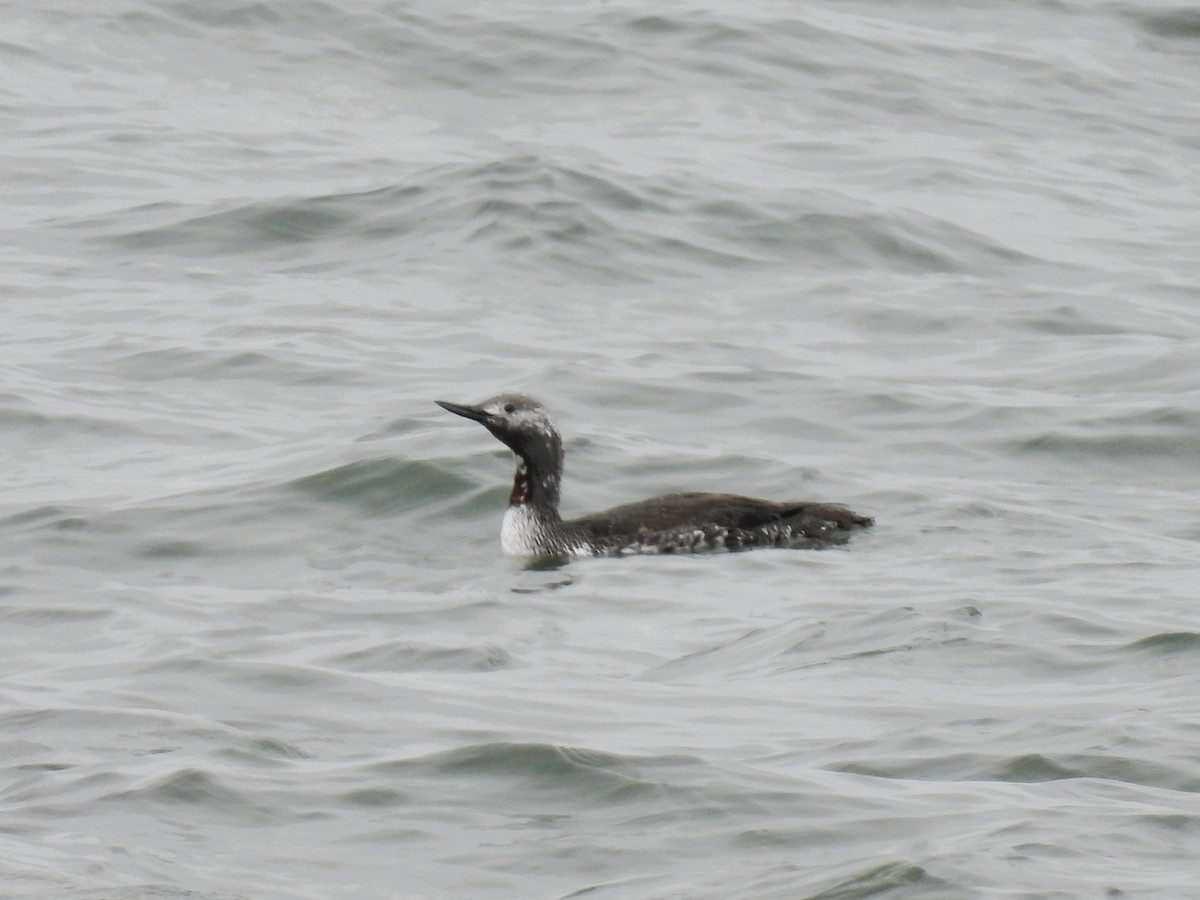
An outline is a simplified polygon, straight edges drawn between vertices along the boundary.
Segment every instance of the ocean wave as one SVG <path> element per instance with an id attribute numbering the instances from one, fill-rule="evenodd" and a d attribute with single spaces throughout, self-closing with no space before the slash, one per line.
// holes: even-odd
<path id="1" fill-rule="evenodd" d="M 477 247 L 487 249 L 505 266 L 538 271 L 557 270 L 608 283 L 644 282 L 658 275 L 683 275 L 706 269 L 805 267 L 885 267 L 917 272 L 975 272 L 1029 258 L 1022 253 L 951 222 L 909 210 L 875 208 L 825 190 L 750 193 L 734 184 L 721 184 L 698 175 L 638 176 L 607 166 L 582 167 L 528 152 L 479 163 L 445 165 L 412 173 L 406 183 L 376 189 L 302 197 L 223 202 L 215 210 L 162 202 L 58 223 L 116 250 L 141 256 L 163 254 L 192 258 L 242 257 L 303 272 L 376 262 L 383 256 L 420 265 L 444 262 Z"/>
<path id="2" fill-rule="evenodd" d="M 977 753 L 966 753 L 905 759 L 895 758 L 883 762 L 865 761 L 835 763 L 828 767 L 836 771 L 887 778 L 941 781 L 991 781 L 1027 784 L 1070 779 L 1099 779 L 1175 791 L 1200 792 L 1200 779 L 1187 766 L 1178 766 L 1155 760 L 1103 753 L 1048 753 L 1032 752 L 1006 756 Z"/>
<path id="3" fill-rule="evenodd" d="M 1180 40 L 1200 40 L 1200 7 L 1192 6 L 1183 6 L 1173 9 L 1156 10 L 1152 12 L 1137 10 L 1130 4 L 1124 11 L 1148 33 L 1156 37 Z"/>
<path id="4" fill-rule="evenodd" d="M 332 654 L 324 660 L 324 664 L 357 672 L 454 671 L 485 672 L 511 667 L 515 662 L 509 650 L 497 645 L 438 646 L 433 644 L 409 641 L 388 641 L 371 647 Z"/>
<path id="5" fill-rule="evenodd" d="M 1086 434 L 1079 431 L 1065 431 L 1055 430 L 1010 443 L 1011 448 L 1017 453 L 1053 456 L 1058 462 L 1067 463 L 1074 461 L 1102 461 L 1112 466 L 1136 465 L 1143 474 L 1153 471 L 1176 470 L 1193 466 L 1196 459 L 1200 458 L 1200 434 L 1184 432 L 1170 434 L 1115 430 L 1112 434 Z"/>
<path id="6" fill-rule="evenodd" d="M 1145 653 L 1158 657 L 1173 657 L 1181 655 L 1193 656 L 1200 653 L 1200 633 L 1190 632 L 1166 632 L 1139 639 L 1126 645 L 1123 649 L 1138 653 Z"/>
<path id="7" fill-rule="evenodd" d="M 660 796 L 670 782 L 690 767 L 706 767 L 699 759 L 685 756 L 642 757 L 602 752 L 584 748 L 542 743 L 489 742 L 465 746 L 420 757 L 372 765 L 371 770 L 377 773 L 389 772 L 451 780 L 459 791 L 472 782 L 486 782 L 501 793 L 514 796 L 536 793 L 548 796 L 560 794 L 578 797 L 586 794 L 598 802 L 623 804 Z"/>
<path id="8" fill-rule="evenodd" d="M 284 485 L 284 490 L 303 494 L 323 501 L 349 505 L 366 515 L 381 516 L 439 501 L 470 487 L 471 483 L 433 462 L 386 457 L 352 462 L 296 479 Z"/>

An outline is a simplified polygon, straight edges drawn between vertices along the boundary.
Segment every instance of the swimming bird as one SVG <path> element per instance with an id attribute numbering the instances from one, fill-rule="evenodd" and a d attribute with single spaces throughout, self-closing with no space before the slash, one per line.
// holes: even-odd
<path id="1" fill-rule="evenodd" d="M 851 533 L 873 524 L 873 519 L 836 505 L 798 501 L 777 502 L 721 493 L 678 493 L 620 506 L 567 521 L 558 512 L 564 456 L 562 438 L 545 407 L 531 396 L 506 392 L 473 406 L 435 400 L 445 410 L 480 423 L 515 453 L 517 465 L 512 490 L 501 530 L 501 547 L 507 555 L 523 557 L 566 556 L 610 556 L 634 554 L 685 553 L 765 547 L 818 548 L 844 543 Z"/>

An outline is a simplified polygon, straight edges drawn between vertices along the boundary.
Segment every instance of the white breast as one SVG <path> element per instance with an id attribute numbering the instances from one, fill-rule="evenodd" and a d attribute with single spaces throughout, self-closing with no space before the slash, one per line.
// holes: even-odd
<path id="1" fill-rule="evenodd" d="M 505 513 L 501 530 L 501 546 L 504 553 L 509 556 L 524 557 L 546 555 L 555 542 L 546 533 L 548 526 L 530 505 L 508 506 Z M 594 555 L 590 547 L 582 544 L 566 548 L 565 553 L 572 556 L 589 556 Z"/>
<path id="2" fill-rule="evenodd" d="M 537 556 L 540 552 L 538 538 L 540 527 L 539 519 L 528 505 L 508 506 L 504 516 L 501 531 L 501 544 L 503 552 L 507 555 L 520 557 Z"/>

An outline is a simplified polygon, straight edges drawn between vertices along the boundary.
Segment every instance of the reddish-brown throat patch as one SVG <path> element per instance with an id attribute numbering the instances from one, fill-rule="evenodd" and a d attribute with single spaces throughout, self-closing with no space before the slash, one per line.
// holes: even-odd
<path id="1" fill-rule="evenodd" d="M 524 505 L 529 501 L 531 485 L 528 475 L 524 467 L 520 467 L 517 471 L 514 478 L 513 486 L 509 501 L 509 505 Z"/>

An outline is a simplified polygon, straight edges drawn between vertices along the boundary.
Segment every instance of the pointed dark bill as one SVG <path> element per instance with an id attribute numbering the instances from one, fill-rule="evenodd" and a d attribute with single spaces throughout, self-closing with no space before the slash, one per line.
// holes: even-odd
<path id="1" fill-rule="evenodd" d="M 489 418 L 489 414 L 477 407 L 458 404 L 450 402 L 438 400 L 434 402 L 448 411 L 453 413 L 475 421 L 482 422 Z"/>

